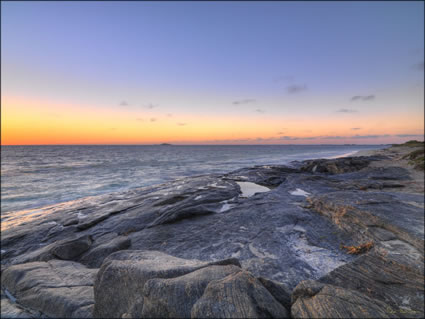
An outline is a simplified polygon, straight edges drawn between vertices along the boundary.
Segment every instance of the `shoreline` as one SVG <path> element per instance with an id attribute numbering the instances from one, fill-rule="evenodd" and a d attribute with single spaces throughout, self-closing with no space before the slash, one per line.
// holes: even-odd
<path id="1" fill-rule="evenodd" d="M 1 219 L 7 219 L 13 215 L 17 214 L 22 215 L 37 213 L 39 211 L 48 210 L 58 205 L 63 204 L 70 204 L 75 201 L 78 201 L 95 197 L 100 196 L 106 196 L 114 194 L 120 194 L 129 191 L 147 187 L 153 187 L 169 183 L 176 180 L 171 180 L 160 183 L 148 185 L 129 188 L 125 190 L 108 192 L 86 196 L 83 196 L 68 200 L 62 201 L 56 201 L 49 204 L 39 206 L 35 206 L 27 208 L 7 211 L 2 213 Z M 322 157 L 317 157 L 309 159 L 299 160 L 294 160 L 285 164 L 259 164 L 254 166 L 265 166 L 272 165 L 270 166 L 279 165 L 286 166 L 286 165 L 290 166 L 292 162 L 296 162 L 308 160 L 329 159 L 335 159 L 344 157 L 357 156 L 366 156 L 373 155 L 373 152 L 380 149 L 374 149 L 372 150 L 367 150 L 353 151 L 345 153 L 338 155 Z M 177 179 L 178 180 L 188 178 L 213 174 L 218 175 L 223 175 L 231 173 L 234 170 L 221 173 L 208 173 L 202 174 L 190 175 Z M 238 168 L 241 169 L 246 169 L 252 166 Z M 157 145 L 142 145 L 145 146 L 159 146 Z M 361 154 L 364 152 L 365 155 L 356 155 L 357 153 Z M 375 145 L 378 147 L 382 147 L 384 145 Z M 243 146 L 252 146 L 250 145 L 240 145 Z M 209 145 L 200 145 L 203 146 L 211 146 Z M 68 144 L 63 146 L 69 146 Z M 275 144 L 270 146 L 276 146 Z M 106 146 L 104 145 L 98 145 L 101 146 Z"/>
<path id="2" fill-rule="evenodd" d="M 417 318 L 423 317 L 424 201 L 420 176 L 403 157 L 415 148 L 388 148 L 367 156 L 358 153 L 354 156 L 293 162 L 291 166 L 267 165 L 244 168 L 224 174 L 209 174 L 184 178 L 170 182 L 115 193 L 93 196 L 40 209 L 23 221 L 2 229 L 2 316 L 8 317 L 11 313 L 37 313 L 53 317 L 139 317 L 150 316 L 217 317 L 218 313 L 211 314 L 207 308 L 244 314 L 248 308 L 254 318 L 266 313 L 276 317 L 392 317 L 408 313 Z M 225 282 L 232 287 L 232 294 L 227 294 L 220 285 Z M 234 299 L 243 300 L 243 306 L 235 308 Z M 266 304 L 258 304 L 258 300 L 268 300 Z M 181 294 L 172 291 L 190 291 Z"/>

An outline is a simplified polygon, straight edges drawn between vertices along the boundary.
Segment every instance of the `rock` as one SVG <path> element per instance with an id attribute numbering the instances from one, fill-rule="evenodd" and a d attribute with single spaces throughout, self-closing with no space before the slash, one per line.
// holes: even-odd
<path id="1" fill-rule="evenodd" d="M 53 259 L 58 258 L 66 260 L 74 260 L 84 252 L 90 248 L 92 241 L 90 235 L 86 235 L 73 238 L 69 238 L 55 242 L 49 245 L 40 248 L 36 250 L 26 254 L 21 255 L 13 259 L 13 263 L 16 264 L 26 263 L 36 261 L 47 261 Z"/>
<path id="2" fill-rule="evenodd" d="M 93 292 L 93 282 L 97 269 L 90 270 L 78 263 L 70 261 L 51 260 L 47 262 L 35 262 L 10 266 L 2 272 L 2 286 L 9 291 L 12 296 L 16 299 L 18 304 L 31 309 L 39 311 L 45 315 L 56 318 L 88 318 L 92 316 L 91 314 L 94 301 Z"/>
<path id="3" fill-rule="evenodd" d="M 310 203 L 312 209 L 329 218 L 337 225 L 346 231 L 351 233 L 360 241 L 374 240 L 377 241 L 381 240 L 383 233 L 382 231 L 375 232 L 376 228 L 383 228 L 386 232 L 386 237 L 390 236 L 389 232 L 393 233 L 395 237 L 407 242 L 419 249 L 423 249 L 424 243 L 424 223 L 423 208 L 420 204 L 425 200 L 422 195 L 375 192 L 345 191 L 336 191 L 320 196 L 307 198 Z M 412 205 L 411 202 L 419 204 L 417 205 Z"/>
<path id="4" fill-rule="evenodd" d="M 1 318 L 36 318 L 40 317 L 40 315 L 36 313 L 32 313 L 28 311 L 29 310 L 23 308 L 5 296 L 2 290 L 1 297 Z"/>
<path id="5" fill-rule="evenodd" d="M 72 239 L 61 241 L 55 243 L 51 250 L 51 253 L 61 259 L 67 260 L 71 260 L 75 258 L 83 253 L 89 249 L 92 243 L 91 235 L 85 235 L 87 236 L 82 236 Z"/>
<path id="6" fill-rule="evenodd" d="M 205 215 L 217 213 L 220 209 L 222 205 L 220 202 L 231 199 L 239 194 L 235 187 L 228 188 L 228 184 L 225 186 L 221 186 L 224 188 L 215 188 L 200 197 L 196 196 L 174 196 L 155 204 L 154 206 L 167 206 L 160 209 L 157 214 L 159 215 L 155 220 L 148 225 L 148 227 L 152 227 L 163 224 L 175 222 L 184 219 Z M 231 184 L 229 185 L 233 186 L 235 185 Z M 175 204 L 171 207 L 169 206 Z"/>
<path id="7" fill-rule="evenodd" d="M 173 209 L 162 212 L 160 216 L 151 223 L 148 227 L 152 227 L 163 224 L 175 222 L 184 219 L 199 216 L 216 213 L 219 209 L 219 205 L 215 204 L 210 204 L 208 205 L 198 205 L 190 207 L 185 208 L 177 207 Z"/>
<path id="8" fill-rule="evenodd" d="M 306 171 L 314 173 L 322 173 L 339 174 L 341 173 L 357 171 L 364 168 L 368 166 L 373 159 L 369 157 L 343 157 L 345 158 L 329 159 L 322 159 L 310 160 L 304 161 L 302 166 L 300 168 L 301 171 Z"/>
<path id="9" fill-rule="evenodd" d="M 241 169 L 224 175 L 215 174 L 189 177 L 158 185 L 133 189 L 124 192 L 95 196 L 32 211 L 20 212 L 2 218 L 2 271 L 9 266 L 35 261 L 47 261 L 59 258 L 71 258 L 90 267 L 99 267 L 103 261 L 98 281 L 99 316 L 130 317 L 143 311 L 145 286 L 151 287 L 147 296 L 152 307 L 144 310 L 152 314 L 160 312 L 155 300 L 163 300 L 171 313 L 177 300 L 168 295 L 152 298 L 169 283 L 173 287 L 189 286 L 203 287 L 204 283 L 198 276 L 191 281 L 182 281 L 181 277 L 190 278 L 192 273 L 211 267 L 213 261 L 225 260 L 222 266 L 235 265 L 250 273 L 279 304 L 289 306 L 289 292 L 302 281 L 308 279 L 356 292 L 389 305 L 396 315 L 423 317 L 423 286 L 423 255 L 424 203 L 423 194 L 406 193 L 423 190 L 423 185 L 418 186 L 410 171 L 393 163 L 390 155 L 384 159 L 378 156 L 324 160 L 290 163 L 291 167 L 276 165 Z M 241 196 L 237 180 L 266 186 L 271 190 L 248 198 Z M 349 254 L 339 246 L 358 246 L 373 241 L 373 248 L 361 255 Z M 85 316 L 94 304 L 89 304 L 65 312 L 67 316 Z M 187 295 L 187 305 L 204 297 L 194 291 Z M 90 236 L 93 242 L 82 239 L 76 250 L 71 247 L 77 236 Z M 134 250 L 157 251 L 156 253 L 124 251 L 130 247 Z M 255 303 L 251 297 L 244 296 L 243 301 Z M 41 295 L 45 300 L 50 292 L 46 290 Z M 56 294 L 61 294 L 59 287 L 55 287 Z"/>
<path id="10" fill-rule="evenodd" d="M 391 310 L 391 313 L 399 317 L 404 317 L 407 313 L 409 317 L 418 318 L 424 318 L 424 284 L 423 253 L 408 245 L 401 242 L 399 248 L 391 247 L 388 251 L 383 249 L 379 252 L 375 251 L 360 257 L 352 263 L 341 266 L 320 279 L 319 281 L 324 283 L 338 286 L 346 289 L 355 290 L 376 300 L 380 300 L 386 303 Z M 415 256 L 416 260 L 408 260 Z"/>
<path id="11" fill-rule="evenodd" d="M 79 219 L 76 217 L 71 217 L 71 218 L 66 220 L 63 222 L 63 226 L 67 227 L 68 226 L 75 225 L 79 223 Z"/>
<path id="12" fill-rule="evenodd" d="M 146 282 L 143 292 L 144 299 L 143 304 L 143 311 L 137 311 L 134 308 L 131 312 L 131 317 L 134 318 L 140 317 L 145 318 L 190 318 L 192 308 L 195 303 L 203 294 L 206 287 L 211 281 L 221 279 L 227 276 L 242 271 L 238 266 L 231 265 L 225 266 L 210 266 L 197 270 L 185 275 L 170 279 L 151 279 Z"/>
<path id="13" fill-rule="evenodd" d="M 271 294 L 271 295 L 287 309 L 289 310 L 291 307 L 291 290 L 285 285 L 276 281 L 271 280 L 261 277 L 257 278 L 261 283 Z"/>
<path id="14" fill-rule="evenodd" d="M 126 236 L 119 236 L 103 244 L 97 246 L 91 249 L 80 258 L 79 262 L 91 268 L 99 268 L 106 257 L 113 253 L 117 251 L 126 249 L 131 246 L 131 240 Z"/>
<path id="15" fill-rule="evenodd" d="M 307 280 L 302 282 L 294 289 L 292 297 L 293 304 L 291 308 L 291 314 L 292 318 L 396 318 L 389 306 L 381 301 L 372 299 L 356 291 L 341 288 L 336 286 L 321 284 L 314 281 Z"/>
<path id="16" fill-rule="evenodd" d="M 191 312 L 191 317 L 196 318 L 289 318 L 288 312 L 270 293 L 258 280 L 249 273 L 245 271 L 241 271 L 234 274 L 229 275 L 223 279 L 211 281 L 205 290 L 203 295 L 194 305 Z"/>
<path id="17" fill-rule="evenodd" d="M 175 278 L 205 267 L 215 265 L 233 265 L 236 263 L 234 259 L 230 259 L 226 261 L 212 262 L 203 262 L 196 260 L 187 260 L 175 257 L 156 251 L 127 251 L 115 252 L 107 258 L 102 265 L 96 278 L 94 291 L 95 301 L 94 316 L 100 318 L 119 318 L 130 311 L 139 311 L 143 309 L 143 297 L 142 293 L 145 285 L 148 280 L 158 278 Z"/>
<path id="18" fill-rule="evenodd" d="M 31 262 L 36 261 L 47 261 L 55 258 L 51 252 L 51 250 L 54 246 L 54 244 L 50 244 L 50 245 L 42 247 L 34 251 L 24 254 L 18 256 L 12 259 L 12 263 L 15 264 L 19 264 Z"/>
<path id="19" fill-rule="evenodd" d="M 270 165 L 266 166 L 257 166 L 250 168 L 242 168 L 224 175 L 225 178 L 230 180 L 239 181 L 252 182 L 261 185 L 269 187 L 276 187 L 283 183 L 290 174 L 300 173 L 299 169 L 284 166 Z"/>

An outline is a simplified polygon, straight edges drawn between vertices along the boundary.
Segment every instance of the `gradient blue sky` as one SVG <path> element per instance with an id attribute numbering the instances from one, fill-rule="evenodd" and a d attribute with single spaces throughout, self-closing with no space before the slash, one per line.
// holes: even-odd
<path id="1" fill-rule="evenodd" d="M 423 140 L 424 76 L 424 2 L 100 2 L 76 2 L 2 2 L 1 28 L 2 42 L 2 128 L 5 144 L 32 143 L 22 135 L 16 135 L 17 128 L 26 128 L 29 133 L 40 128 L 46 113 L 53 116 L 45 121 L 58 121 L 58 125 L 72 126 L 69 110 L 76 114 L 74 125 L 83 129 L 91 125 L 89 121 L 80 122 L 79 118 L 108 114 L 120 122 L 115 125 L 105 118 L 100 121 L 92 120 L 92 127 L 99 126 L 99 132 L 87 131 L 88 143 L 148 143 L 162 140 L 185 143 L 314 143 L 391 143 L 414 138 Z M 82 143 L 70 130 L 62 143 Z M 20 121 L 19 112 L 33 115 L 37 120 Z"/>

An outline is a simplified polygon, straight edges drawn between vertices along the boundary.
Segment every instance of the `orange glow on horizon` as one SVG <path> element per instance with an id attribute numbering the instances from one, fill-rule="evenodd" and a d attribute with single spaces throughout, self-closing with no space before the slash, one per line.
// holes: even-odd
<path id="1" fill-rule="evenodd" d="M 182 144 L 289 144 L 346 143 L 346 140 L 307 139 L 279 140 L 281 136 L 301 138 L 331 136 L 352 136 L 356 134 L 367 135 L 400 134 L 408 132 L 423 134 L 423 119 L 408 113 L 395 116 L 389 114 L 384 118 L 378 115 L 360 119 L 355 116 L 342 120 L 338 115 L 317 117 L 305 117 L 295 116 L 287 117 L 270 115 L 260 115 L 230 116 L 183 114 L 170 118 L 156 110 L 141 110 L 102 108 L 84 105 L 72 105 L 64 103 L 54 103 L 50 101 L 34 100 L 12 97 L 2 97 L 1 138 L 2 145 L 79 144 L 156 144 L 164 142 Z M 356 127 L 360 121 L 364 130 L 354 132 L 351 127 Z"/>

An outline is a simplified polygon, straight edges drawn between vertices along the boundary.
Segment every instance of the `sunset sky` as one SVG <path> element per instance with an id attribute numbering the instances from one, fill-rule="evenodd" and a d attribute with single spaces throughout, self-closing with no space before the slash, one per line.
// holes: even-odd
<path id="1" fill-rule="evenodd" d="M 1 145 L 32 144 L 148 144 L 165 142 L 179 144 L 367 144 L 398 143 L 413 139 L 424 140 L 424 2 L 129 2 L 73 2 L 1 2 Z"/>

